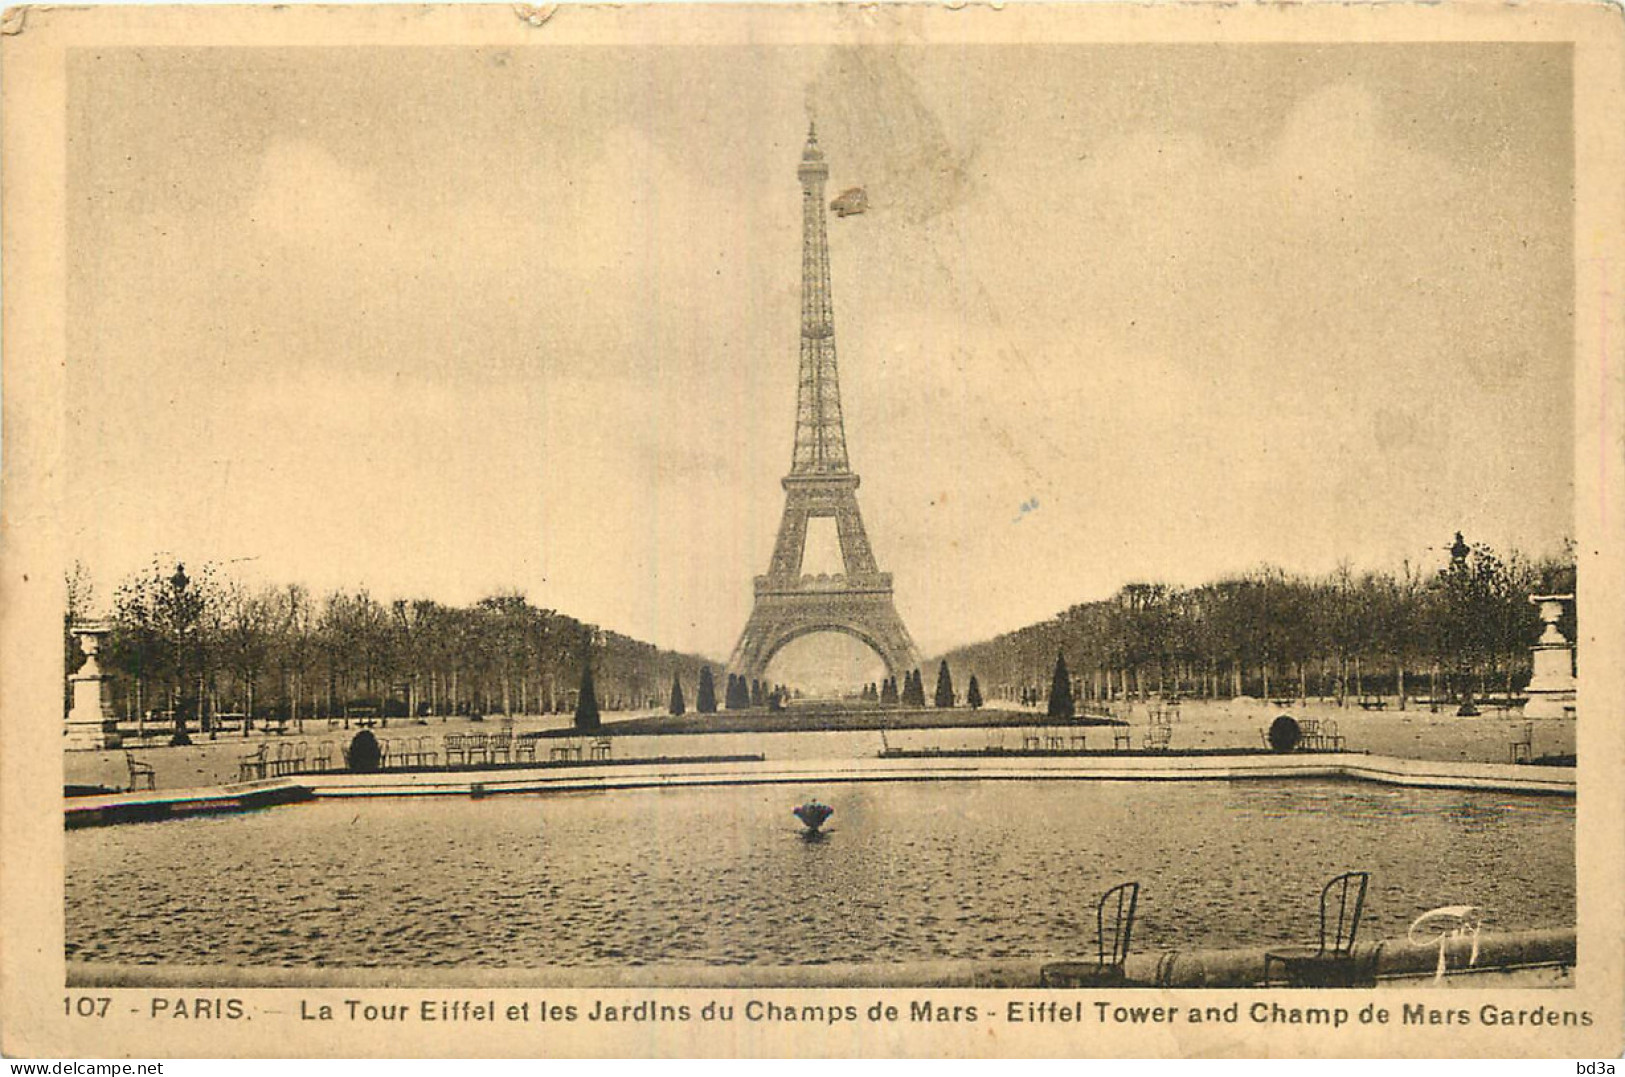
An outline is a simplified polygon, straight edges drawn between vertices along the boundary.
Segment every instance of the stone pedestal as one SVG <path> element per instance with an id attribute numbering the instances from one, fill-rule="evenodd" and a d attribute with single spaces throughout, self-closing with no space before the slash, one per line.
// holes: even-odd
<path id="1" fill-rule="evenodd" d="M 1559 718 L 1575 716 L 1576 684 L 1573 672 L 1573 645 L 1565 639 L 1557 626 L 1566 604 L 1573 601 L 1574 595 L 1535 595 L 1529 600 L 1538 606 L 1545 627 L 1539 640 L 1532 650 L 1533 674 L 1526 691 L 1529 701 L 1523 710 L 1526 718 Z"/>
<path id="2" fill-rule="evenodd" d="M 100 622 L 77 624 L 72 629 L 87 659 L 80 669 L 69 678 L 72 695 L 71 706 L 66 720 L 65 747 L 71 750 L 118 748 L 122 743 L 107 689 L 108 678 L 101 673 L 97 659 L 101 643 L 111 630 L 111 626 Z"/>

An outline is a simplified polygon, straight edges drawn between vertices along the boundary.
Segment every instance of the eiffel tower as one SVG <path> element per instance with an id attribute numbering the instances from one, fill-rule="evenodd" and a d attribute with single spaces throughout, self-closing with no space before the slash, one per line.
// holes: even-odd
<path id="1" fill-rule="evenodd" d="M 729 671 L 751 679 L 762 679 L 775 653 L 794 639 L 817 632 L 841 632 L 861 640 L 883 659 L 889 676 L 899 677 L 919 666 L 919 655 L 894 605 L 891 574 L 880 572 L 868 542 L 855 494 L 861 480 L 849 467 L 838 383 L 824 195 L 829 170 L 814 130 L 811 126 L 797 174 L 802 187 L 803 227 L 801 335 L 797 417 L 791 472 L 781 480 L 787 499 L 768 573 L 754 578 L 754 608 L 730 660 Z M 836 575 L 802 575 L 809 518 L 834 517 L 844 570 Z"/>

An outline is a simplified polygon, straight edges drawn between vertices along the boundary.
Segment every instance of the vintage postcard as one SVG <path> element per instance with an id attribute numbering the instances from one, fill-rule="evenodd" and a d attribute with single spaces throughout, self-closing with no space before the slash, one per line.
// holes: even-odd
<path id="1" fill-rule="evenodd" d="M 0 770 L 3 1048 L 10 1056 L 1153 1055 L 1619 1057 L 1625 1035 L 1625 691 L 1621 691 L 1625 36 L 1617 5 L 1538 2 L 1520 5 L 740 5 L 10 9 L 3 18 L 4 464 Z"/>

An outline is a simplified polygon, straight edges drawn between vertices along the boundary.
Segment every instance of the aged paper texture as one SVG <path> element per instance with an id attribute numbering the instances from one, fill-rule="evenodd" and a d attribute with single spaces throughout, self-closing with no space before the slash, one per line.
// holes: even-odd
<path id="1" fill-rule="evenodd" d="M 742 6 L 12 9 L 4 18 L 4 492 L 0 699 L 0 1024 L 14 1056 L 696 1055 L 1619 1056 L 1622 1046 L 1621 402 L 1622 34 L 1617 7 L 1536 2 L 1517 6 Z"/>

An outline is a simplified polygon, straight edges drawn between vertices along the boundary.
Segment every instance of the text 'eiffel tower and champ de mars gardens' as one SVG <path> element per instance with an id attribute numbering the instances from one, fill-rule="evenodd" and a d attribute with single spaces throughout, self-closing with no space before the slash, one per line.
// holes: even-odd
<path id="1" fill-rule="evenodd" d="M 827 216 L 864 211 L 861 187 L 826 203 L 830 163 L 811 129 L 797 166 L 803 222 L 796 428 L 777 540 L 728 663 L 660 649 L 503 594 L 466 608 L 337 592 L 318 602 L 294 586 L 251 595 L 213 566 L 160 564 L 119 584 L 112 610 L 92 620 L 88 581 L 70 575 L 65 694 L 68 982 L 142 984 L 186 966 L 278 968 L 290 984 L 317 968 L 323 984 L 393 984 L 391 968 L 494 966 L 518 983 L 589 983 L 596 967 L 620 985 L 687 983 L 685 968 L 730 966 L 729 985 L 998 984 L 1032 987 L 1445 984 L 1466 977 L 1515 986 L 1564 986 L 1575 962 L 1575 582 L 1571 560 L 1530 561 L 1455 539 L 1424 576 L 1248 574 L 1193 588 L 1140 583 L 1023 629 L 922 659 L 865 532 L 841 408 Z M 851 636 L 879 657 L 883 676 L 821 697 L 774 681 L 775 657 L 804 636 Z M 834 524 L 840 571 L 804 572 L 810 526 Z M 273 888 L 279 931 L 244 913 Z M 447 928 L 447 907 L 483 931 Z"/>

